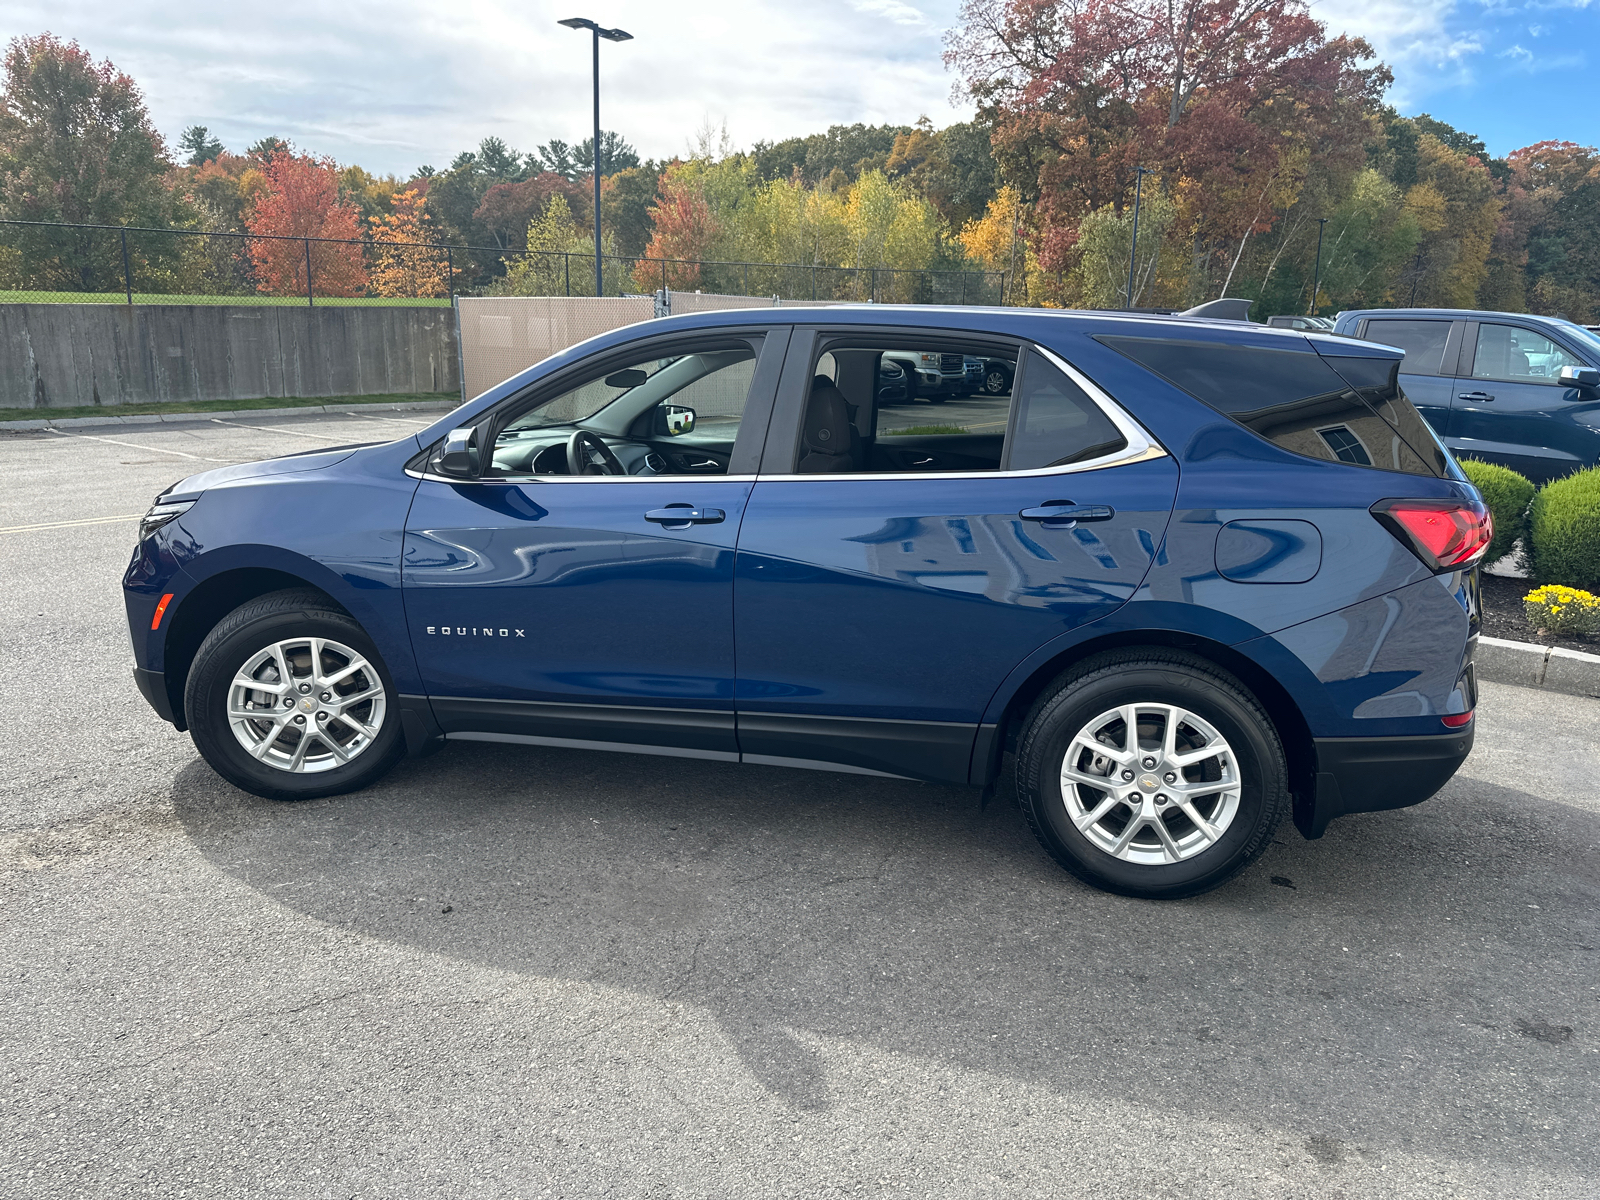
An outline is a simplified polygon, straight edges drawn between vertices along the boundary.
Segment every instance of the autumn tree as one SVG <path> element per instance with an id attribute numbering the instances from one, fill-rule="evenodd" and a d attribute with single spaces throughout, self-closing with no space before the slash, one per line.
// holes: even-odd
<path id="1" fill-rule="evenodd" d="M 1600 150 L 1568 142 L 1544 141 L 1513 152 L 1507 157 L 1511 172 L 1509 205 L 1523 225 L 1528 301 L 1535 311 L 1563 315 L 1577 321 L 1592 322 L 1600 318 Z"/>
<path id="2" fill-rule="evenodd" d="M 649 243 L 652 231 L 649 209 L 656 203 L 659 169 L 652 165 L 626 167 L 602 178 L 601 214 L 603 227 L 613 235 L 619 254 L 634 256 L 642 254 Z"/>
<path id="3" fill-rule="evenodd" d="M 173 199 L 162 182 L 170 165 L 135 82 L 106 60 L 97 63 L 77 44 L 47 34 L 12 39 L 5 53 L 3 89 L 0 93 L 0 213 L 12 220 L 162 227 L 173 217 Z M 17 252 L 21 275 L 35 286 L 90 292 L 123 285 L 119 239 L 94 230 L 61 230 L 11 226 L 4 231 L 5 242 Z M 142 257 L 170 254 L 171 246 L 138 240 Z"/>
<path id="4" fill-rule="evenodd" d="M 340 200 L 338 168 L 332 159 L 278 150 L 264 162 L 267 189 L 247 214 L 250 250 L 261 292 L 277 295 L 307 295 L 309 266 L 311 289 L 327 296 L 360 296 L 366 284 L 358 207 Z"/>
<path id="5" fill-rule="evenodd" d="M 1156 167 L 1174 207 L 1174 235 L 1188 239 L 1189 275 L 1219 284 L 1238 268 L 1247 238 L 1270 229 L 1295 201 L 1313 163 L 1351 178 L 1363 163 L 1363 145 L 1373 134 L 1370 114 L 1389 79 L 1386 67 L 1364 65 L 1372 51 L 1360 40 L 1329 38 L 1298 0 L 965 0 L 962 26 L 950 36 L 946 55 L 995 127 L 994 146 L 1002 173 L 1017 181 L 1034 210 L 1029 234 L 1047 270 L 1072 265 L 1080 222 L 1103 208 L 1118 216 L 1132 200 L 1134 166 Z"/>
<path id="6" fill-rule="evenodd" d="M 496 183 L 488 188 L 473 215 L 473 220 L 487 230 L 499 246 L 510 248 L 523 242 L 529 224 L 543 213 L 552 198 L 559 194 L 566 199 L 569 210 L 592 211 L 592 202 L 581 188 L 554 172 L 544 172 L 524 181 Z"/>
<path id="7" fill-rule="evenodd" d="M 667 287 L 689 289 L 698 285 L 701 279 L 699 260 L 710 258 L 712 245 L 722 230 L 706 196 L 701 175 L 693 163 L 676 162 L 669 165 L 660 178 L 657 203 L 649 209 L 654 232 L 646 251 L 648 258 L 672 260 L 665 269 Z M 652 263 L 640 263 L 634 274 L 641 287 L 660 287 L 661 267 Z"/>
<path id="8" fill-rule="evenodd" d="M 426 208 L 425 195 L 414 187 L 391 194 L 390 212 L 369 218 L 368 224 L 373 244 L 372 263 L 367 280 L 367 291 L 376 296 L 408 298 L 434 298 L 449 297 L 451 289 L 449 257 L 446 252 L 432 247 L 436 239 Z"/>

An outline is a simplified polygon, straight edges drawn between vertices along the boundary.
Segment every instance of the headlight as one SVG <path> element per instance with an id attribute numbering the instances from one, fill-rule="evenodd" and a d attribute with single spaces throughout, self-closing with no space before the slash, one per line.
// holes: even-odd
<path id="1" fill-rule="evenodd" d="M 165 502 L 158 500 L 146 514 L 140 519 L 139 538 L 141 542 L 163 526 L 189 509 L 196 502 L 192 500 Z"/>

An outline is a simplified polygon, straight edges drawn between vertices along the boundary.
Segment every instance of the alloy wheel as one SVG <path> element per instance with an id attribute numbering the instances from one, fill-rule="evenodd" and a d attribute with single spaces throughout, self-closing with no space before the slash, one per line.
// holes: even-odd
<path id="1" fill-rule="evenodd" d="M 1074 736 L 1061 764 L 1060 783 L 1067 814 L 1080 833 L 1101 851 L 1123 861 L 1144 865 L 1170 864 L 1192 858 L 1213 846 L 1231 825 L 1239 809 L 1241 787 L 1238 760 L 1225 738 L 1207 721 L 1187 709 L 1161 702 L 1122 705 L 1097 715 Z"/>
<path id="2" fill-rule="evenodd" d="M 1004 372 L 997 370 L 991 370 L 985 378 L 984 387 L 987 392 L 993 395 L 997 395 L 1007 390 L 1008 385 Z"/>
<path id="3" fill-rule="evenodd" d="M 251 655 L 236 674 L 228 690 L 227 716 L 236 740 L 254 759 L 283 771 L 304 775 L 332 770 L 351 762 L 374 744 L 386 714 L 386 693 L 377 669 L 358 652 L 335 640 L 302 636 L 276 642 Z"/>

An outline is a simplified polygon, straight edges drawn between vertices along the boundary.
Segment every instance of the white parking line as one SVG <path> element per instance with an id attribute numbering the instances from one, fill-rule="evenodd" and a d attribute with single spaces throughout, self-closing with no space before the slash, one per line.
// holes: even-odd
<path id="1" fill-rule="evenodd" d="M 0 527 L 0 535 L 7 534 L 125 522 L 138 520 L 142 514 L 124 514 L 122 515 L 39 523 L 9 527 Z"/>
<path id="2" fill-rule="evenodd" d="M 345 416 L 358 417 L 364 419 L 390 423 L 396 423 L 406 425 L 413 428 L 423 428 L 433 422 L 419 422 L 401 419 L 377 417 L 369 414 L 349 412 Z"/>
<path id="3" fill-rule="evenodd" d="M 230 464 L 238 460 L 212 458 L 160 447 L 128 442 L 92 435 L 73 433 L 52 428 L 45 431 L 60 436 L 94 441 L 147 451 L 168 454 L 193 460 Z"/>
<path id="4" fill-rule="evenodd" d="M 319 435 L 269 427 L 249 425 L 217 418 L 212 418 L 213 423 L 222 424 L 229 427 L 241 428 L 318 440 L 335 443 L 339 443 L 342 439 L 326 435 Z"/>

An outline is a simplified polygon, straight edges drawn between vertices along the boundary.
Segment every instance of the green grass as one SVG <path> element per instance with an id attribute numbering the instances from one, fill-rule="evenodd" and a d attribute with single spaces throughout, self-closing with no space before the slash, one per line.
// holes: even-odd
<path id="1" fill-rule="evenodd" d="M 967 428 L 950 425 L 919 425 L 910 427 L 885 430 L 884 436 L 960 435 L 970 433 Z"/>
<path id="2" fill-rule="evenodd" d="M 238 295 L 211 295 L 165 294 L 133 292 L 134 305 L 229 305 L 308 307 L 305 296 L 270 296 L 253 293 Z M 0 291 L 0 303 L 126 304 L 126 292 L 95 293 L 29 291 Z M 315 297 L 315 307 L 336 306 L 372 306 L 451 307 L 451 301 L 445 298 L 325 297 Z"/>
<path id="3" fill-rule="evenodd" d="M 46 408 L 0 408 L 0 421 L 27 420 L 54 420 L 81 417 L 213 412 L 302 407 L 386 404 L 413 402 L 459 403 L 460 398 L 457 392 L 437 393 L 288 398 L 270 397 L 251 400 L 226 400 Z"/>

